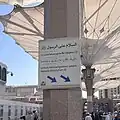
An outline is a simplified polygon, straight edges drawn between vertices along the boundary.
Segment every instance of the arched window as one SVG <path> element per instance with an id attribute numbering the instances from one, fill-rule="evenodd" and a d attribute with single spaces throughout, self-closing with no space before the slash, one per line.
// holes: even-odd
<path id="1" fill-rule="evenodd" d="M 2 69 L 0 65 L 0 81 L 2 78 Z"/>
<path id="2" fill-rule="evenodd" d="M 2 71 L 2 80 L 5 81 L 6 81 L 7 77 L 6 73 L 7 74 L 6 68 L 3 68 Z"/>

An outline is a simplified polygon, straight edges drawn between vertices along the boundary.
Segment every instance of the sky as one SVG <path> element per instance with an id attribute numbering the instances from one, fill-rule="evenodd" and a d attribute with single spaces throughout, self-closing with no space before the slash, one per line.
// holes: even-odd
<path id="1" fill-rule="evenodd" d="M 2 32 L 3 28 L 4 28 L 2 24 L 0 24 L 0 61 L 8 66 L 8 71 L 14 72 L 12 73 L 15 75 L 11 76 L 8 74 L 7 86 L 8 85 L 31 85 L 36 84 L 38 83 L 37 79 L 38 75 L 37 70 L 38 69 L 37 66 L 38 65 L 37 61 L 32 58 L 31 56 L 24 52 L 24 50 L 22 48 L 15 44 L 15 40 L 13 39 L 8 35 Z M 12 7 L 3 5 L 1 5 L 0 8 L 0 15 L 4 15 L 8 13 L 12 10 Z"/>

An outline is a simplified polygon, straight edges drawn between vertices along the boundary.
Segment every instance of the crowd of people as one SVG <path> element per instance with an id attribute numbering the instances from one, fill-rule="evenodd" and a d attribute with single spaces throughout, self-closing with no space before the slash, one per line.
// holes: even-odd
<path id="1" fill-rule="evenodd" d="M 120 111 L 116 111 L 112 113 L 110 112 L 106 113 L 101 111 L 99 112 L 94 113 L 92 112 L 91 114 L 87 112 L 88 113 L 84 112 L 83 115 L 83 120 L 120 120 Z"/>
<path id="2" fill-rule="evenodd" d="M 44 119 L 40 118 L 37 112 L 37 111 L 34 110 L 33 112 L 30 112 L 30 110 L 26 116 L 22 116 L 21 115 L 20 120 L 42 120 Z"/>

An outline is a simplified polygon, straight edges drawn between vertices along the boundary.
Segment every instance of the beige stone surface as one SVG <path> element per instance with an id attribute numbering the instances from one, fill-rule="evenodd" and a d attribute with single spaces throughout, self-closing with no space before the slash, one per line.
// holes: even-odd
<path id="1" fill-rule="evenodd" d="M 83 105 L 82 107 L 83 103 L 82 105 L 82 100 L 81 95 L 82 97 L 81 90 L 78 88 L 74 89 L 68 90 L 68 120 L 80 120 L 80 119 L 82 115 Z"/>
<path id="2" fill-rule="evenodd" d="M 82 105 L 81 94 L 81 90 L 77 88 L 73 88 L 75 89 L 69 89 L 53 90 L 44 90 L 44 100 L 43 105 L 44 107 L 43 112 L 44 110 L 43 116 L 44 114 L 44 120 L 80 120 L 82 111 Z"/>

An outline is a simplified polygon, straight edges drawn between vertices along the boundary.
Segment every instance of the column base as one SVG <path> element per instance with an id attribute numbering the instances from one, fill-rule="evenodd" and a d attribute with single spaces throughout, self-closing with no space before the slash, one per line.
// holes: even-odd
<path id="1" fill-rule="evenodd" d="M 53 90 L 44 90 L 43 93 L 43 98 L 44 96 L 43 103 L 43 119 L 46 120 L 82 120 L 82 110 L 83 106 L 82 101 L 82 93 L 80 89 L 79 88 L 75 88 L 73 89 L 69 89 Z"/>
<path id="2" fill-rule="evenodd" d="M 93 111 L 93 102 L 88 101 L 87 104 L 87 111 L 90 113 L 94 112 Z"/>

